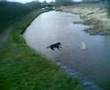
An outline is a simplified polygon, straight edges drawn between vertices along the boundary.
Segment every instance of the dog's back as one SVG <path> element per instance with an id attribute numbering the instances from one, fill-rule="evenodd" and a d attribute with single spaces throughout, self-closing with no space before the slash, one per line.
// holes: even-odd
<path id="1" fill-rule="evenodd" d="M 53 44 L 47 47 L 48 48 L 50 48 L 52 50 L 56 49 L 54 48 L 60 49 L 61 47 L 61 43 L 59 42 L 54 44 Z"/>

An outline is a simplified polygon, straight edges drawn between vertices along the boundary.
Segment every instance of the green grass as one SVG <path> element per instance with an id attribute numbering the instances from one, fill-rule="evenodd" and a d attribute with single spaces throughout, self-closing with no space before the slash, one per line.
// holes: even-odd
<path id="1" fill-rule="evenodd" d="M 47 59 L 36 53 L 27 46 L 21 34 L 26 28 L 34 18 L 40 14 L 40 12 L 38 12 L 34 11 L 34 12 L 26 16 L 13 26 L 13 31 L 9 37 L 3 48 L 1 48 L 0 53 L 0 90 L 83 90 L 78 80 L 74 79 L 71 78 L 64 73 L 55 63 L 50 60 Z"/>
<path id="2" fill-rule="evenodd" d="M 25 7 L 27 6 L 16 2 L 10 2 L 6 1 L 8 2 L 2 2 L 1 0 L 0 5 L 0 32 L 1 34 L 4 30 L 5 29 L 10 26 L 10 25 L 14 23 L 15 19 L 17 21 L 18 20 L 23 16 L 27 14 L 28 12 L 29 14 L 29 10 L 28 7 Z"/>
<path id="3" fill-rule="evenodd" d="M 35 1 L 24 4 L 17 2 L 10 2 L 7 0 L 6 1 L 2 0 L 0 2 L 0 33 L 4 32 L 5 28 L 7 31 L 8 26 L 9 28 L 12 23 L 13 25 L 15 21 L 16 22 L 20 19 L 25 15 L 30 13 L 30 12 L 34 10 L 38 10 L 44 6 L 42 5 L 41 7 L 41 3 L 37 1 Z"/>

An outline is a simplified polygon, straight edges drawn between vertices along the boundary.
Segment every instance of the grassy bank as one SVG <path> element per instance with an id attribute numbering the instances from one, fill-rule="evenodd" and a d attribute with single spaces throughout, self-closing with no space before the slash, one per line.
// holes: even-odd
<path id="1" fill-rule="evenodd" d="M 84 31 L 87 31 L 89 34 L 94 35 L 110 35 L 110 27 L 109 29 L 110 23 L 110 18 L 108 18 L 106 9 L 98 7 L 99 6 L 95 7 L 91 6 L 85 7 L 81 6 L 83 7 L 78 6 L 80 7 L 75 7 L 72 6 L 68 7 L 62 7 L 60 8 L 67 12 L 76 13 L 74 14 L 79 14 L 84 21 L 83 23 L 87 25 L 92 25 L 92 27 Z"/>
<path id="2" fill-rule="evenodd" d="M 21 34 L 22 33 L 23 33 L 26 28 L 34 18 L 40 14 L 42 12 L 33 11 L 35 12 L 31 13 L 23 18 L 18 22 L 13 25 L 15 26 L 12 26 L 13 31 L 9 37 L 3 48 L 0 51 L 0 90 L 83 90 L 81 86 L 78 81 L 74 79 L 74 80 L 67 76 L 64 72 L 60 70 L 58 66 L 51 61 L 44 58 L 30 49 L 26 44 Z"/>
<path id="3" fill-rule="evenodd" d="M 8 26 L 9 28 L 12 23 L 13 25 L 15 21 L 16 22 L 20 19 L 25 15 L 28 14 L 33 10 L 39 10 L 41 7 L 42 9 L 41 4 L 42 3 L 35 1 L 37 2 L 33 1 L 35 2 L 31 2 L 24 4 L 16 2 L 10 2 L 2 0 L 0 2 L 0 35 L 3 31 L 4 33 L 5 28 L 7 31 Z"/>

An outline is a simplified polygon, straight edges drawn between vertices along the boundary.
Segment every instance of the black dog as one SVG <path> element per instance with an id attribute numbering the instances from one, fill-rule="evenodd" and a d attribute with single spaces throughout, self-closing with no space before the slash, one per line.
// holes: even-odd
<path id="1" fill-rule="evenodd" d="M 48 48 L 49 48 L 54 51 L 55 49 L 55 48 L 59 50 L 61 47 L 61 43 L 59 42 L 54 44 L 53 44 L 47 47 Z"/>

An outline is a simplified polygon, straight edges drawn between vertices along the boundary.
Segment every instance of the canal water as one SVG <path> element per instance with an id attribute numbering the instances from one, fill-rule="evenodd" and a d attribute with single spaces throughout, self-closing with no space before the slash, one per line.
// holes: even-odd
<path id="1" fill-rule="evenodd" d="M 26 42 L 30 47 L 46 57 L 50 58 L 56 62 L 58 62 L 65 67 L 70 70 L 75 70 L 81 73 L 84 77 L 88 78 L 103 88 L 106 88 L 103 90 L 110 90 L 110 36 L 90 35 L 87 33 L 83 31 L 88 28 L 90 27 L 80 23 L 76 23 L 76 25 L 74 22 L 82 22 L 79 15 L 61 12 L 55 11 L 51 11 L 49 12 L 44 13 L 37 17 L 27 29 L 23 35 L 24 39 L 25 37 Z M 52 50 L 46 47 L 53 44 L 59 42 L 62 44 L 60 50 L 55 49 L 55 51 Z"/>

